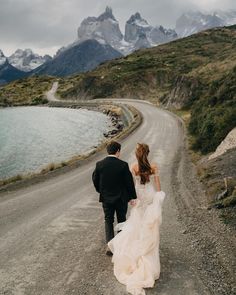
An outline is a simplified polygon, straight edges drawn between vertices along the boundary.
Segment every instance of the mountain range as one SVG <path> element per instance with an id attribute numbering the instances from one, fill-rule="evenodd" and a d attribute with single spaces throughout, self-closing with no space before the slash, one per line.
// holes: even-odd
<path id="1" fill-rule="evenodd" d="M 182 14 L 177 20 L 175 29 L 177 33 L 179 38 L 186 37 L 193 34 L 197 33 L 201 31 L 217 27 L 228 26 L 236 24 L 236 10 L 230 10 L 228 11 L 216 11 L 210 14 L 204 13 L 198 11 L 194 11 Z"/>
<path id="2" fill-rule="evenodd" d="M 0 52 L 0 85 L 5 84 L 14 80 L 22 78 L 31 75 L 32 71 L 33 70 L 48 62 L 53 59 L 52 58 L 52 57 L 48 55 L 42 56 L 39 55 L 34 53 L 31 49 L 24 49 L 26 50 L 17 49 L 11 56 L 7 57 L 6 57 L 2 51 L 1 49 Z"/>
<path id="3" fill-rule="evenodd" d="M 124 34 L 120 31 L 119 23 L 116 19 L 110 7 L 106 7 L 105 11 L 99 17 L 89 17 L 83 20 L 77 31 L 77 37 L 75 41 L 67 46 L 61 48 L 53 58 L 48 55 L 43 56 L 33 53 L 31 49 L 23 50 L 19 49 L 9 57 L 5 57 L 2 51 L 0 51 L 0 83 L 3 84 L 19 78 L 36 74 L 44 75 L 52 75 L 60 77 L 88 71 L 93 69 L 98 65 L 103 62 L 129 54 L 136 50 L 144 48 L 148 48 L 172 41 L 179 38 L 185 37 L 210 28 L 226 26 L 236 23 L 236 10 L 222 11 L 217 11 L 211 14 L 204 13 L 196 11 L 185 13 L 177 19 L 175 30 L 171 29 L 167 29 L 162 26 L 152 26 L 137 12 L 128 19 L 125 25 L 125 30 Z"/>
<path id="4" fill-rule="evenodd" d="M 169 30 L 165 29 L 161 26 L 154 27 L 148 24 L 146 20 L 141 17 L 140 13 L 137 12 L 128 19 L 125 26 L 125 34 L 123 35 L 119 27 L 119 23 L 114 16 L 111 8 L 107 7 L 104 13 L 97 17 L 88 17 L 83 21 L 78 29 L 78 38 L 77 43 L 83 42 L 84 40 L 91 39 L 95 39 L 102 43 L 108 43 L 114 48 L 119 51 L 124 55 L 128 54 L 135 50 L 142 48 L 152 47 L 160 44 L 168 42 L 177 38 L 177 33 L 173 30 Z"/>
<path id="5" fill-rule="evenodd" d="M 27 74 L 11 65 L 8 60 L 4 55 L 2 51 L 0 49 L 0 85 L 6 84 L 7 83 L 27 76 Z"/>
<path id="6" fill-rule="evenodd" d="M 48 55 L 42 56 L 39 55 L 34 53 L 31 49 L 27 49 L 23 50 L 21 49 L 17 49 L 9 58 L 8 56 L 8 60 L 11 65 L 20 70 L 25 72 L 29 72 L 40 66 L 46 62 L 52 60 L 52 57 Z"/>

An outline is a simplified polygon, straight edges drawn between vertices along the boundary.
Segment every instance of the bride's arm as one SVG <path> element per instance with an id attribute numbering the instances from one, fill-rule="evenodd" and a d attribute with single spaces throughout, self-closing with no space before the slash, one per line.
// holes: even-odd
<path id="1" fill-rule="evenodd" d="M 133 180 L 135 184 L 136 167 L 137 166 L 136 163 L 132 163 L 130 166 L 130 170 L 133 177 Z M 131 201 L 129 202 L 131 206 L 135 206 L 136 204 L 136 199 L 131 199 L 133 200 L 129 200 Z"/>
<path id="2" fill-rule="evenodd" d="M 158 192 L 161 191 L 161 187 L 159 175 L 159 170 L 156 164 L 153 164 L 152 167 L 154 174 L 154 180 L 156 187 L 156 188 Z"/>

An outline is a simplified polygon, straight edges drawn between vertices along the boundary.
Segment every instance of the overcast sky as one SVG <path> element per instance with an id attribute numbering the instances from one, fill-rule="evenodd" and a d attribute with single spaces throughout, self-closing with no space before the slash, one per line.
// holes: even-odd
<path id="1" fill-rule="evenodd" d="M 212 11 L 218 9 L 226 10 L 229 9 L 236 9 L 236 0 L 88 0 L 84 1 L 80 0 L 0 0 L 0 47 L 7 57 L 20 47 L 22 49 L 29 48 L 33 49 L 36 53 L 45 54 L 47 53 L 53 55 L 57 49 L 64 45 L 67 45 L 75 40 L 77 35 L 77 29 L 83 19 L 89 16 L 97 16 L 102 13 L 107 5 L 113 8 L 113 14 L 120 23 L 121 30 L 124 32 L 124 25 L 128 18 L 137 11 L 152 25 L 162 25 L 169 28 L 174 28 L 176 19 L 184 12 L 191 10 Z"/>

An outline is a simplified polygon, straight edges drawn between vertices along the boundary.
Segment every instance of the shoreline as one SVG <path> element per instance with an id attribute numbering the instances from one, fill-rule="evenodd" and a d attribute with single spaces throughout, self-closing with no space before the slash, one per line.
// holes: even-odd
<path id="1" fill-rule="evenodd" d="M 76 108 L 81 108 L 101 112 L 102 110 L 98 108 L 103 106 L 118 107 L 122 109 L 122 114 L 119 119 L 124 123 L 124 128 L 119 132 L 113 136 L 105 138 L 96 148 L 91 148 L 87 150 L 88 151 L 81 155 L 75 155 L 68 159 L 63 161 L 50 163 L 46 165 L 42 168 L 40 172 L 32 173 L 20 174 L 4 179 L 0 179 L 0 193 L 8 191 L 14 190 L 47 180 L 50 177 L 54 177 L 61 174 L 68 172 L 81 166 L 88 161 L 92 159 L 92 156 L 95 156 L 105 148 L 107 142 L 111 140 L 122 140 L 134 131 L 142 122 L 142 116 L 140 112 L 135 108 L 126 104 L 112 103 L 112 101 L 96 102 L 91 101 L 85 102 L 64 102 L 58 101 L 52 102 L 52 101 L 45 105 L 41 105 L 44 106 L 53 107 Z"/>

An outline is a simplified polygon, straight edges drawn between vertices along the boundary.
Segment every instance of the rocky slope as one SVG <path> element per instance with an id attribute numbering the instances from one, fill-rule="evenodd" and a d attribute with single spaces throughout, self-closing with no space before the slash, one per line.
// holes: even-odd
<path id="1" fill-rule="evenodd" d="M 198 163 L 198 171 L 201 178 L 205 185 L 208 198 L 208 201 L 212 207 L 213 206 L 217 208 L 224 208 L 223 218 L 228 221 L 236 228 L 236 215 L 231 213 L 235 213 L 236 205 L 236 128 L 234 128 L 219 145 L 214 153 L 210 154 L 210 156 L 202 158 Z"/>
<path id="2" fill-rule="evenodd" d="M 228 135 L 226 137 L 217 148 L 215 152 L 209 156 L 209 160 L 214 159 L 222 155 L 228 151 L 234 148 L 236 148 L 236 128 L 234 128 L 234 129 L 230 131 Z"/>
<path id="3" fill-rule="evenodd" d="M 197 165 L 198 173 L 202 182 L 205 187 L 208 204 L 209 204 L 209 208 L 215 208 L 220 209 L 221 219 L 227 224 L 231 225 L 236 231 L 236 148 L 232 148 L 217 156 L 218 157 L 210 158 L 206 157 L 198 161 Z"/>

